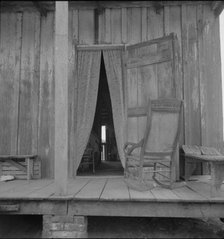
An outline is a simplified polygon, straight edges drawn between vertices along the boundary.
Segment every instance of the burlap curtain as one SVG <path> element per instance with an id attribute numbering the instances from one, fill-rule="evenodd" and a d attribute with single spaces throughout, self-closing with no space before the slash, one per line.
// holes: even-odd
<path id="1" fill-rule="evenodd" d="M 78 80 L 77 89 L 77 112 L 76 119 L 75 142 L 76 140 L 75 146 L 75 150 L 76 154 L 74 168 L 75 166 L 75 171 L 77 170 L 82 158 L 82 156 L 87 145 L 91 131 L 94 119 L 97 99 L 99 79 L 100 66 L 101 58 L 101 50 L 78 50 L 77 55 L 77 63 L 78 61 L 77 70 L 77 76 Z"/>
<path id="2" fill-rule="evenodd" d="M 119 155 L 121 162 L 124 168 L 125 163 L 125 159 L 123 149 L 124 144 L 126 141 L 126 136 L 127 132 L 126 127 L 127 117 L 126 102 L 127 104 L 126 98 L 127 94 L 126 93 L 126 85 L 125 80 L 126 78 L 124 74 L 124 66 L 123 64 L 124 54 L 123 50 L 119 49 L 112 49 L 108 50 L 103 50 L 103 53 L 106 71 L 109 88 L 110 95 L 112 104 L 112 109 L 115 133 L 118 150 Z"/>

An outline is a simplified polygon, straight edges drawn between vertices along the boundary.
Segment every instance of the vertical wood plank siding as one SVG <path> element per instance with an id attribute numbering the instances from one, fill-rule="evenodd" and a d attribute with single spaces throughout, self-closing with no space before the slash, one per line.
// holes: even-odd
<path id="1" fill-rule="evenodd" d="M 72 167 L 74 156 L 73 146 L 74 138 L 74 130 L 76 123 L 76 93 L 75 44 L 97 44 L 112 44 L 132 44 L 163 36 L 172 32 L 176 33 L 178 37 L 181 63 L 180 70 L 179 94 L 185 101 L 184 120 L 184 126 L 182 142 L 188 144 L 200 144 L 217 147 L 219 150 L 223 150 L 221 73 L 219 46 L 219 19 L 215 18 L 208 4 L 187 4 L 166 6 L 157 13 L 153 7 L 134 7 L 108 8 L 98 11 L 98 20 L 94 15 L 94 9 L 69 9 L 69 77 L 69 97 L 68 101 L 69 119 L 69 175 L 73 176 Z M 0 153 L 38 153 L 42 159 L 43 165 L 43 176 L 52 178 L 54 174 L 53 169 L 54 107 L 54 48 L 54 12 L 48 12 L 47 17 L 42 17 L 36 12 L 1 13 L 0 44 L 1 55 L 0 62 L 0 122 Z M 138 86 L 137 76 L 132 76 L 133 81 L 136 91 L 128 93 L 136 96 L 136 102 L 144 100 L 140 96 L 142 88 L 156 97 L 158 93 L 144 87 L 153 87 L 153 82 Z M 142 73 L 157 76 L 156 72 L 162 70 L 152 65 L 148 71 Z M 98 26 L 98 36 L 96 36 L 96 26 Z M 137 132 L 136 139 L 141 132 Z"/>

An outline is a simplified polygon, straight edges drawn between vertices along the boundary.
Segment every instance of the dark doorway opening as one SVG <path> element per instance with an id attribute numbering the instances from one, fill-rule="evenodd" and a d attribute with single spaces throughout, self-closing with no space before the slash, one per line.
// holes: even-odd
<path id="1" fill-rule="evenodd" d="M 119 157 L 115 135 L 114 125 L 113 118 L 112 107 L 109 89 L 106 72 L 103 56 L 102 54 L 101 57 L 100 76 L 99 83 L 97 101 L 95 113 L 94 121 L 90 136 L 89 141 L 81 161 L 80 165 L 78 169 L 77 175 L 94 175 L 98 176 L 103 175 L 123 175 L 123 168 Z"/>

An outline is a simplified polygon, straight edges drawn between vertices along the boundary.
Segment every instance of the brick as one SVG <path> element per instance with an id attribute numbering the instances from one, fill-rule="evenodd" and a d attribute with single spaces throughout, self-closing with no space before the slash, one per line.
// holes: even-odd
<path id="1" fill-rule="evenodd" d="M 50 230 L 44 230 L 43 228 L 42 233 L 42 238 L 52 238 L 52 234 Z"/>
<path id="2" fill-rule="evenodd" d="M 72 231 L 83 232 L 87 231 L 87 225 L 80 225 L 72 223 L 65 223 L 64 226 L 64 230 L 68 231 Z"/>
<path id="3" fill-rule="evenodd" d="M 74 216 L 74 223 L 79 224 L 86 225 L 87 223 L 87 217 L 85 216 Z"/>
<path id="4" fill-rule="evenodd" d="M 88 237 L 87 233 L 78 232 L 64 231 L 53 231 L 52 234 L 52 238 L 84 238 Z"/>
<path id="5" fill-rule="evenodd" d="M 72 223 L 74 220 L 73 216 L 53 216 L 52 218 L 52 222 L 61 222 L 68 223 Z"/>
<path id="6" fill-rule="evenodd" d="M 43 223 L 51 223 L 52 221 L 52 215 L 43 215 Z"/>
<path id="7" fill-rule="evenodd" d="M 52 223 L 50 227 L 50 230 L 57 231 L 57 230 L 60 231 L 60 230 L 64 230 L 64 223 Z"/>

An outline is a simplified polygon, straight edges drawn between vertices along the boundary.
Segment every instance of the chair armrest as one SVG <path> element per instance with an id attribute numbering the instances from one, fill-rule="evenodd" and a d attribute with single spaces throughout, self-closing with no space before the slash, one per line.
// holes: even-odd
<path id="1" fill-rule="evenodd" d="M 135 149 L 142 146 L 143 142 L 143 139 L 138 142 L 139 143 L 126 142 L 123 148 L 123 149 L 125 153 L 125 154 L 130 155 L 134 149 Z"/>

